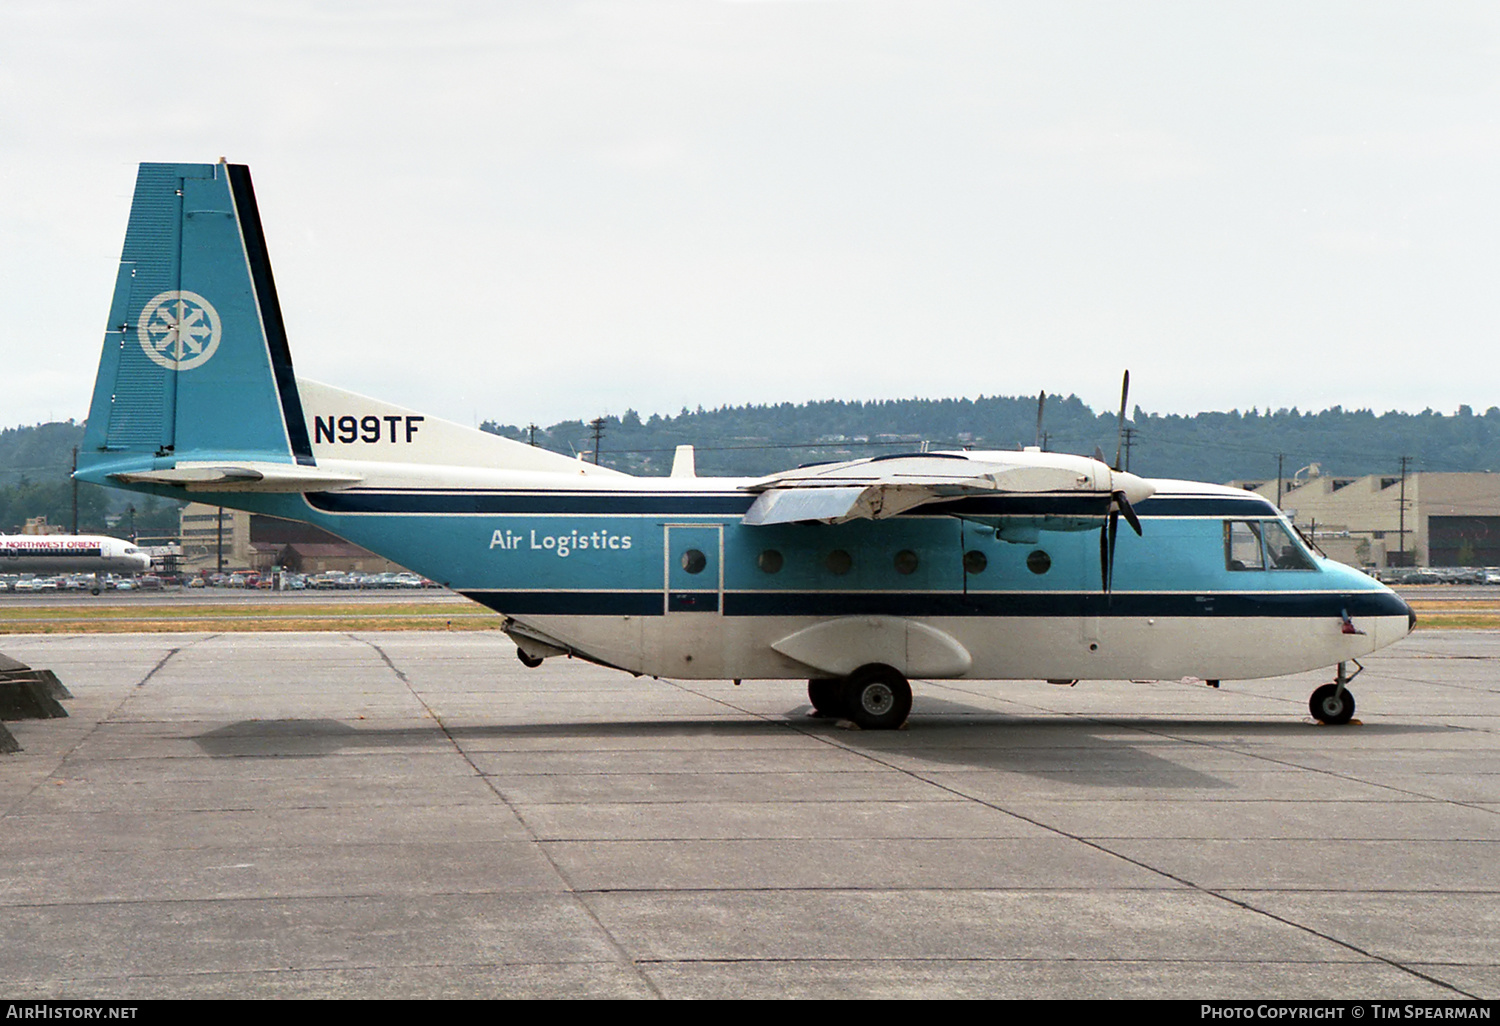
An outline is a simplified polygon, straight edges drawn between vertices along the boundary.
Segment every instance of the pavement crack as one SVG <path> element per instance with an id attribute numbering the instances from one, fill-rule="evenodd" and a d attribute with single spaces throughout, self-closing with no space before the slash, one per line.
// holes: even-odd
<path id="1" fill-rule="evenodd" d="M 457 753 L 491 792 L 506 808 L 526 832 L 535 849 L 546 862 L 567 893 L 585 917 L 589 919 L 614 953 L 619 964 L 630 969 L 655 998 L 664 998 L 663 993 L 643 968 L 641 962 L 632 956 L 584 898 L 584 893 L 576 887 L 550 849 L 521 811 L 498 787 L 494 775 L 483 772 L 438 714 L 416 688 L 406 673 L 399 668 L 383 648 L 371 640 L 347 633 L 350 639 L 367 645 L 374 650 L 391 671 L 408 690 L 414 699 L 437 725 Z"/>

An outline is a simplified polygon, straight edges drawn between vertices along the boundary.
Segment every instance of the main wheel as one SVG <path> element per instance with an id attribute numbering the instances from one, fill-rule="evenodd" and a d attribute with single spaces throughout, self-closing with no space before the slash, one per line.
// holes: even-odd
<path id="1" fill-rule="evenodd" d="M 1312 693 L 1309 705 L 1312 716 L 1320 722 L 1330 725 L 1340 725 L 1348 723 L 1353 716 L 1355 709 L 1355 700 L 1353 694 L 1346 688 L 1340 693 L 1336 684 L 1330 683 L 1321 686 Z"/>
<path id="2" fill-rule="evenodd" d="M 843 696 L 843 681 L 836 679 L 810 679 L 808 683 L 808 697 L 814 709 L 813 715 L 822 718 L 843 718 L 846 714 Z"/>
<path id="3" fill-rule="evenodd" d="M 907 720 L 912 704 L 912 695 L 909 683 L 901 673 L 888 666 L 874 664 L 857 669 L 846 681 L 843 688 L 846 715 L 863 729 L 897 729 Z"/>
<path id="4" fill-rule="evenodd" d="M 535 668 L 540 666 L 544 658 L 530 655 L 517 646 L 517 654 L 519 661 L 529 668 Z"/>

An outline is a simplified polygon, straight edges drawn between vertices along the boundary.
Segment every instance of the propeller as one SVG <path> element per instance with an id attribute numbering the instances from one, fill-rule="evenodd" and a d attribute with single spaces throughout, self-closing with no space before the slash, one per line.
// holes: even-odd
<path id="1" fill-rule="evenodd" d="M 1044 390 L 1039 395 L 1037 414 L 1037 420 L 1034 445 L 1039 448 L 1042 446 L 1042 430 L 1044 409 L 1046 394 Z"/>
<path id="2" fill-rule="evenodd" d="M 1131 528 L 1139 537 L 1143 533 L 1140 521 L 1124 491 L 1117 491 L 1111 493 L 1109 510 L 1106 524 L 1101 528 L 1100 545 L 1101 575 L 1102 588 L 1105 594 L 1112 592 L 1112 580 L 1115 550 L 1119 520 L 1122 514 Z"/>
<path id="3" fill-rule="evenodd" d="M 1116 490 L 1111 493 L 1107 522 L 1101 527 L 1100 544 L 1101 578 L 1103 592 L 1107 595 L 1111 592 L 1115 550 L 1119 518 L 1123 514 L 1128 524 L 1138 536 L 1142 535 L 1141 523 L 1124 490 Z M 1124 372 L 1117 432 L 1117 447 L 1113 469 L 1120 472 L 1129 385 L 1129 370 Z M 1103 463 L 1103 453 L 1096 448 L 1096 459 Z"/>

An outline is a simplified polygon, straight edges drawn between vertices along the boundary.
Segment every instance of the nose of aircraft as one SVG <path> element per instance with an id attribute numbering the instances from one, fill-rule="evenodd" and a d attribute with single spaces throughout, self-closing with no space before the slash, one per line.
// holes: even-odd
<path id="1" fill-rule="evenodd" d="M 1407 619 L 1407 629 L 1405 634 L 1409 635 L 1415 628 L 1418 618 L 1407 600 L 1385 584 L 1380 587 L 1399 603 L 1400 608 L 1405 611 Z"/>

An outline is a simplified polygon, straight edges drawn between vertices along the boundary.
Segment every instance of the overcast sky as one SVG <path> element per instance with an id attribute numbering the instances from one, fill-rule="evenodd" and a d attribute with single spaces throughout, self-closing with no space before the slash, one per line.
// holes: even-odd
<path id="1" fill-rule="evenodd" d="M 937 2 L 641 0 L 630 2 L 121 2 L 5 0 L 0 26 L 0 426 L 85 416 L 138 161 L 232 161 L 251 165 L 298 373 L 466 423 L 491 418 L 514 423 L 755 402 L 1076 392 L 1099 410 L 1116 407 L 1120 371 L 1132 370 L 1132 401 L 1155 413 L 1263 407 L 1483 410 L 1500 399 L 1500 7 L 1490 3 Z"/>

